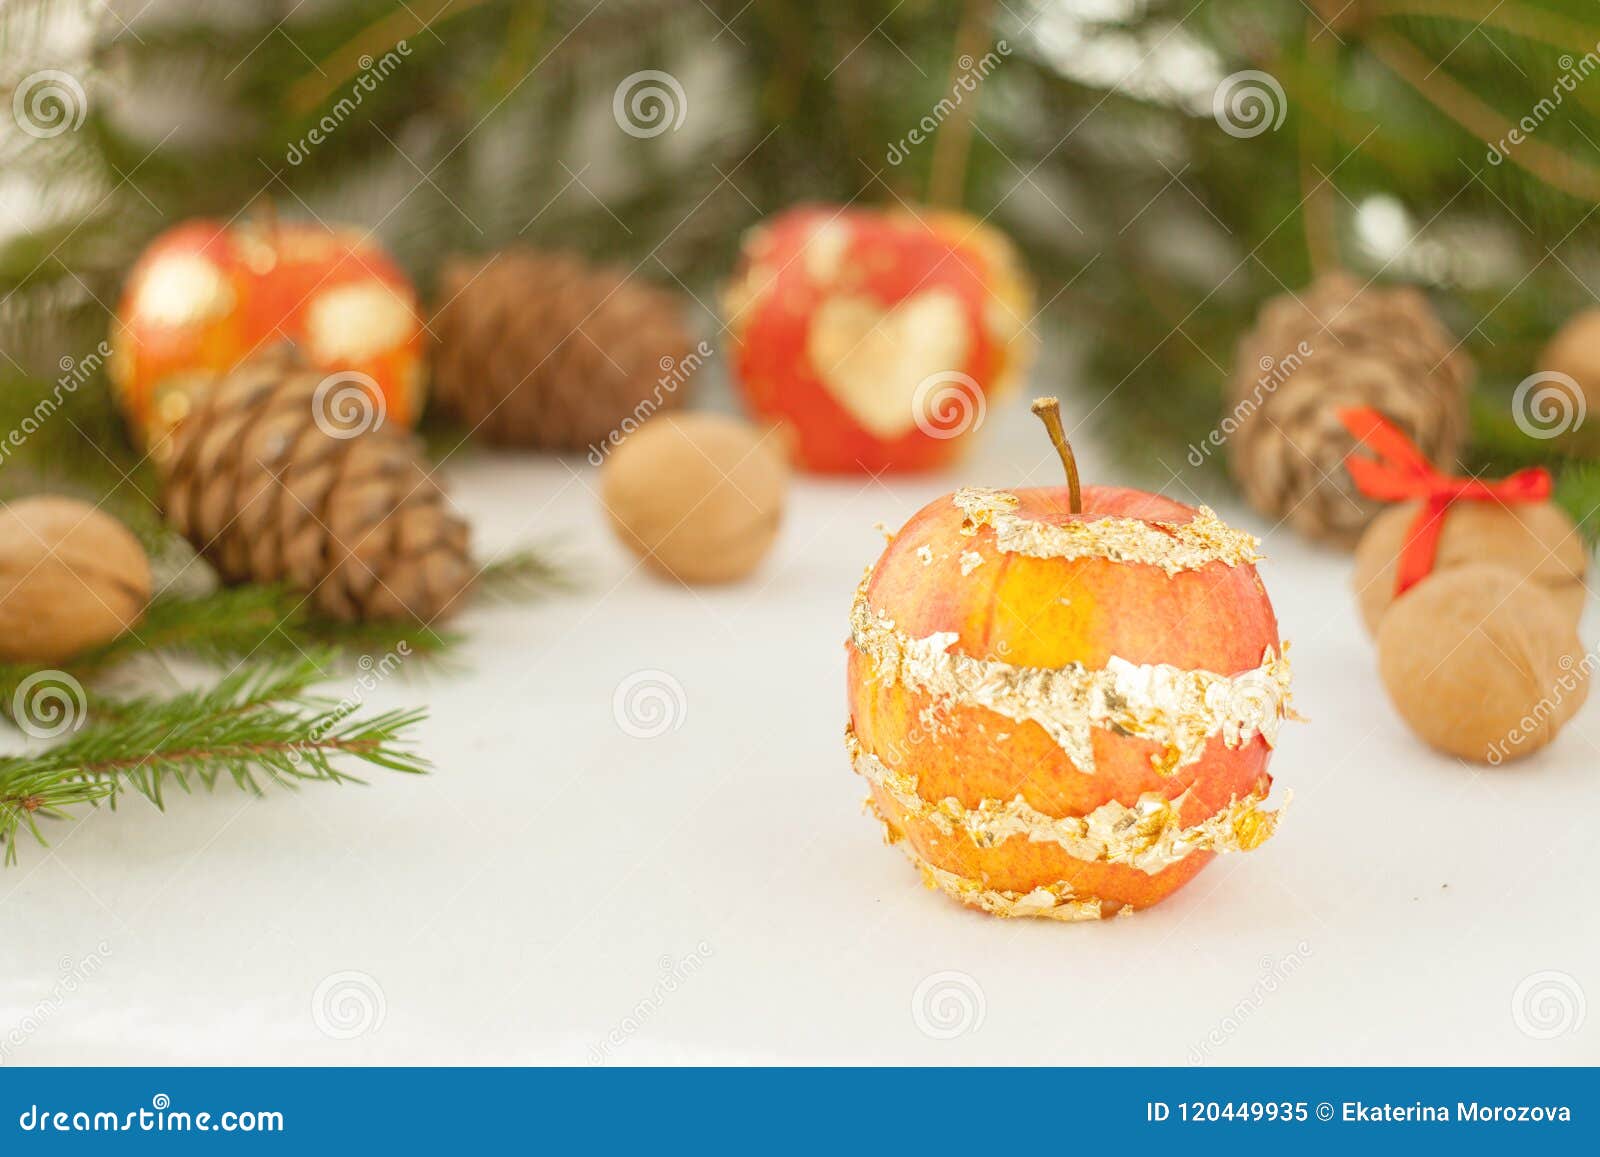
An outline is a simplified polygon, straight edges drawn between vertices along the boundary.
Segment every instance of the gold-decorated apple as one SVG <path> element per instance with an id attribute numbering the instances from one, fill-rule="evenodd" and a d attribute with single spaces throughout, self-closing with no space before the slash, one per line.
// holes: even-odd
<path id="1" fill-rule="evenodd" d="M 1262 809 L 1272 781 L 1266 767 L 1289 699 L 1289 673 L 1270 600 L 1255 569 L 1258 543 L 1206 510 L 1131 488 L 1080 485 L 1053 398 L 1035 402 L 1068 469 L 1068 486 L 1014 490 L 963 489 L 928 504 L 896 534 L 857 592 L 847 646 L 850 718 L 847 746 L 891 841 L 904 844 L 928 884 L 995 915 L 1077 920 L 1122 914 L 1155 904 L 1193 878 L 1217 853 L 1253 849 L 1273 834 L 1279 813 Z"/>
<path id="2" fill-rule="evenodd" d="M 128 278 L 113 328 L 108 369 L 115 393 L 137 440 L 161 457 L 167 434 L 189 413 L 197 393 L 252 354 L 283 341 L 293 342 L 305 363 L 366 390 L 382 408 L 382 420 L 413 425 L 422 408 L 424 387 L 424 334 L 412 285 L 383 249 L 358 232 L 299 222 L 280 222 L 270 215 L 233 224 L 201 219 L 181 223 L 157 237 L 142 254 Z"/>
<path id="3" fill-rule="evenodd" d="M 743 239 L 740 264 L 724 296 L 737 378 L 749 407 L 764 422 L 784 425 L 800 466 L 829 473 L 925 470 L 948 464 L 970 443 L 992 401 L 1011 392 L 1030 354 L 1031 292 L 1011 242 L 995 229 L 962 213 L 811 206 L 793 208 L 753 228 Z"/>

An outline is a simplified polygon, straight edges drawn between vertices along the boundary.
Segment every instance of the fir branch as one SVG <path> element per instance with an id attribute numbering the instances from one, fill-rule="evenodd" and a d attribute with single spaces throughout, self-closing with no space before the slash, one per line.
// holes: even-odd
<path id="1" fill-rule="evenodd" d="M 1600 538 L 1600 461 L 1582 461 L 1569 464 L 1557 474 L 1554 499 L 1575 521 L 1592 549 Z"/>
<path id="2" fill-rule="evenodd" d="M 1491 147 L 1514 131 L 1516 124 L 1479 99 L 1472 91 L 1448 75 L 1402 37 L 1373 33 L 1365 40 L 1374 55 L 1453 121 Z M 1600 198 L 1600 171 L 1576 156 L 1530 135 L 1523 138 L 1516 149 L 1506 154 L 1508 159 L 1553 187 L 1585 203 Z"/>
<path id="3" fill-rule="evenodd" d="M 0 841 L 7 843 L 6 862 L 16 862 L 16 835 L 24 828 L 43 844 L 37 816 L 70 817 L 81 804 L 115 803 L 122 792 L 135 791 L 162 809 L 169 784 L 189 793 L 196 785 L 210 790 L 225 777 L 240 789 L 260 795 L 267 783 L 291 788 L 305 781 L 362 782 L 340 768 L 348 760 L 407 774 L 426 773 L 429 764 L 408 747 L 408 732 L 426 716 L 421 710 L 399 710 L 357 720 L 348 701 L 331 705 L 309 694 L 309 688 L 323 677 L 325 656 L 235 673 L 208 690 L 187 692 L 167 698 L 146 697 L 124 701 L 116 720 L 87 725 L 64 742 L 40 754 L 0 759 Z"/>
<path id="4" fill-rule="evenodd" d="M 1435 17 L 1455 21 L 1473 30 L 1485 26 L 1494 27 L 1516 36 L 1563 50 L 1589 46 L 1600 40 L 1600 26 L 1554 13 L 1520 5 L 1509 8 L 1496 0 L 1376 0 L 1370 11 L 1371 15 Z"/>
<path id="5" fill-rule="evenodd" d="M 182 656 L 218 666 L 243 661 L 279 663 L 298 659 L 310 651 L 329 654 L 328 667 L 341 658 L 399 652 L 410 658 L 438 658 L 460 641 L 456 634 L 409 620 L 341 621 L 316 616 L 304 594 L 280 585 L 244 585 L 218 588 L 199 595 L 168 593 L 155 598 L 135 628 L 101 647 L 55 667 L 85 687 L 85 698 L 92 716 L 126 714 L 129 704 L 96 694 L 89 685 L 96 677 L 139 654 L 160 653 Z M 481 572 L 477 591 L 486 597 L 510 600 L 532 598 L 573 588 L 575 577 L 550 553 L 528 548 L 491 563 Z M 42 667 L 39 663 L 0 664 L 0 717 L 16 722 L 18 688 Z"/>
<path id="6" fill-rule="evenodd" d="M 970 148 L 976 100 L 962 102 L 936 135 L 927 197 L 929 204 L 959 209 L 963 202 L 968 153 Z M 947 88 L 952 91 L 973 60 L 987 52 L 992 41 L 992 0 L 965 0 L 961 21 L 956 31 L 955 48 L 948 71 Z"/>
<path id="7" fill-rule="evenodd" d="M 404 645 L 407 655 L 431 655 L 449 646 L 454 640 L 417 623 L 344 623 L 316 618 L 306 610 L 304 595 L 279 586 L 243 586 L 217 589 L 199 596 L 166 594 L 155 599 L 135 628 L 105 645 L 56 667 L 86 688 L 97 676 L 142 653 L 166 653 L 219 665 L 242 661 L 281 663 L 301 658 L 309 651 L 327 651 L 330 667 L 338 655 L 392 651 Z M 38 663 L 0 664 L 0 716 L 17 721 L 17 692 L 24 681 L 41 669 Z M 124 715 L 135 705 L 84 691 L 91 716 Z"/>
<path id="8" fill-rule="evenodd" d="M 402 5 L 366 26 L 317 65 L 314 72 L 303 77 L 288 87 L 284 104 L 294 115 L 305 115 L 317 109 L 339 88 L 370 66 L 371 59 L 424 32 L 434 31 L 439 22 L 481 5 L 486 0 L 435 0 L 431 10 L 423 14 L 408 6 Z"/>
<path id="9" fill-rule="evenodd" d="M 950 38 L 970 0 L 862 0 L 848 7 L 789 0 L 646 0 L 414 3 L 409 14 L 382 0 L 330 0 L 297 12 L 293 39 L 270 35 L 272 21 L 199 12 L 137 26 L 101 19 L 88 58 L 69 66 L 92 95 L 83 127 L 50 139 L 6 141 L 7 174 L 49 192 L 51 212 L 0 242 L 0 346 L 35 379 L 55 380 L 61 354 L 84 358 L 108 330 L 105 312 L 135 255 L 156 231 L 193 214 L 234 215 L 271 171 L 284 205 L 379 232 L 425 292 L 443 254 L 528 240 L 639 262 L 701 294 L 732 264 L 740 227 L 799 199 L 873 201 L 923 188 L 937 144 L 882 173 L 884 150 L 948 94 Z M 1587 294 L 1570 272 L 1594 266 L 1593 202 L 1558 189 L 1600 189 L 1593 153 L 1600 93 L 1582 58 L 1600 22 L 1569 2 L 1501 5 L 1492 0 L 1372 0 L 1326 16 L 1336 37 L 1302 5 L 1216 0 L 1194 21 L 1192 0 L 1151 0 L 1101 12 L 1058 6 L 1044 20 L 999 4 L 992 29 L 1016 47 L 984 84 L 982 129 L 968 155 L 967 207 L 1014 235 L 1039 287 L 1041 333 L 1067 322 L 1084 351 L 1085 409 L 1134 468 L 1178 460 L 1220 417 L 1219 382 L 1260 301 L 1309 277 L 1300 212 L 1317 251 L 1342 257 L 1358 274 L 1423 283 L 1480 365 L 1479 400 L 1494 402 Z M 1183 57 L 1214 56 L 1221 73 L 1253 66 L 1273 74 L 1288 94 L 1286 126 L 1243 141 L 1218 128 L 1189 68 L 1160 79 L 1093 68 L 1137 45 L 1154 60 L 1184 41 Z M 582 129 L 609 116 L 617 79 L 650 67 L 690 82 L 695 130 L 641 145 Z M 51 468 L 97 498 L 120 484 L 129 503 L 147 507 L 60 415 L 28 441 L 26 468 Z M 411 42 L 402 72 L 363 95 L 359 109 L 301 163 L 284 167 L 285 150 L 355 84 L 362 59 L 402 36 Z M 0 37 L 17 69 L 68 67 L 32 17 L 60 0 L 0 2 Z M 1491 421 L 1469 455 L 1501 472 L 1532 460 L 1565 468 L 1563 450 Z M 1397 200 L 1422 231 L 1398 253 L 1371 252 L 1354 215 L 1377 198 Z M 69 417 L 123 467 L 130 454 L 103 387 L 84 381 Z M 1496 165 L 1484 144 L 1531 112 L 1541 119 L 1535 140 Z M 692 89 L 702 74 L 726 76 L 739 117 L 720 117 Z M 588 195 L 571 180 L 591 159 L 622 175 Z M 445 39 L 413 32 L 443 7 Z"/>
<path id="10" fill-rule="evenodd" d="M 47 843 L 38 823 L 38 817 L 71 818 L 74 809 L 86 804 L 95 805 L 111 795 L 114 781 L 66 778 L 52 770 L 27 770 L 18 768 L 0 771 L 0 844 L 5 844 L 5 860 L 8 865 L 16 863 L 16 836 L 24 829 L 42 845 Z"/>
<path id="11" fill-rule="evenodd" d="M 580 577 L 566 564 L 558 560 L 561 551 L 557 545 L 542 550 L 524 549 L 498 559 L 484 567 L 478 576 L 477 591 L 490 598 L 517 599 L 536 598 L 547 594 L 567 592 L 576 588 Z"/>

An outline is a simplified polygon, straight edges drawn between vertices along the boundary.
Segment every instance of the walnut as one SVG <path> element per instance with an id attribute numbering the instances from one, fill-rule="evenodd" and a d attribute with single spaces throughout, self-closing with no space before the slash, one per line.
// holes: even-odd
<path id="1" fill-rule="evenodd" d="M 152 582 L 148 558 L 138 541 L 119 521 L 81 501 L 57 496 L 38 496 L 0 507 L 0 661 L 51 664 L 111 641 L 139 620 L 150 598 Z"/>
<path id="2" fill-rule="evenodd" d="M 734 418 L 706 413 L 656 416 L 614 450 L 602 472 L 602 496 L 612 522 L 622 540 L 651 567 L 689 584 L 730 582 L 747 576 L 767 553 L 778 531 L 789 475 L 776 438 Z"/>
<path id="3" fill-rule="evenodd" d="M 1577 635 L 1575 620 L 1534 576 L 1495 565 L 1461 565 L 1430 575 L 1393 602 L 1384 615 L 1376 636 L 1381 678 L 1399 714 L 1420 738 L 1445 753 L 1494 765 L 1525 756 L 1548 744 L 1585 701 L 1592 663 Z"/>
<path id="4" fill-rule="evenodd" d="M 1553 503 L 1521 503 L 1513 505 L 1459 501 L 1445 513 L 1431 574 L 1491 561 L 1548 592 L 1555 604 L 1575 623 L 1581 616 L 1589 592 L 1585 584 L 1589 552 L 1569 516 Z M 1352 581 L 1365 624 L 1373 636 L 1394 599 L 1398 561 L 1421 505 L 1414 501 L 1388 507 L 1371 522 L 1357 546 Z"/>

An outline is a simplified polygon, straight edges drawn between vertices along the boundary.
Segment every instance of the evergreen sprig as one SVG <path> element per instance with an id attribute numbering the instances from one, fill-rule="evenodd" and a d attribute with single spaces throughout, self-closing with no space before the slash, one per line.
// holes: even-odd
<path id="1" fill-rule="evenodd" d="M 427 659 L 442 655 L 457 639 L 416 622 L 341 623 L 310 614 L 303 594 L 280 586 L 241 586 L 195 595 L 167 594 L 155 600 L 135 630 L 58 668 L 41 669 L 38 664 L 0 664 L 0 715 L 21 727 L 29 724 L 28 680 L 47 670 L 50 688 L 67 690 L 48 709 L 67 712 L 71 737 L 38 754 L 0 758 L 0 838 L 8 865 L 17 861 L 17 835 L 24 829 L 44 844 L 40 818 L 71 818 L 83 805 L 116 804 L 119 794 L 132 790 L 161 808 L 167 786 L 213 788 L 222 778 L 258 795 L 269 782 L 288 787 L 304 781 L 359 782 L 339 766 L 351 761 L 405 773 L 423 773 L 428 763 L 407 746 L 407 732 L 426 716 L 422 710 L 397 710 L 357 719 L 360 695 L 335 702 L 316 695 L 314 686 L 331 678 L 351 655 L 380 652 Z M 234 667 L 212 687 L 165 696 L 116 697 L 98 690 L 95 679 L 138 655 L 174 654 Z M 498 560 L 479 576 L 484 593 L 523 597 L 566 586 L 569 576 L 542 553 L 526 551 Z M 63 716 L 55 714 L 42 722 L 59 726 Z"/>
<path id="2" fill-rule="evenodd" d="M 162 809 L 168 787 L 212 789 L 223 779 L 248 792 L 262 794 L 267 783 L 291 788 L 304 781 L 361 782 L 340 766 L 349 761 L 412 775 L 428 770 L 427 761 L 410 749 L 408 732 L 426 716 L 421 710 L 397 710 L 357 719 L 350 701 L 332 702 L 311 695 L 312 686 L 325 678 L 332 655 L 324 654 L 237 671 L 210 688 L 166 697 L 140 697 L 119 701 L 115 716 L 90 722 L 60 744 L 40 753 L 0 759 L 0 841 L 6 844 L 6 863 L 17 861 L 16 836 L 24 829 L 45 844 L 38 817 L 69 818 L 83 805 L 114 804 L 123 792 L 134 791 Z"/>
<path id="3" fill-rule="evenodd" d="M 1590 74 L 1600 20 L 1579 0 L 1367 0 L 1361 3 L 1160 0 L 1093 6 L 878 0 L 827 6 L 804 0 L 563 0 L 532 6 L 511 0 L 325 0 L 281 28 L 275 12 L 188 12 L 99 20 L 79 59 L 64 60 L 50 35 L 72 0 L 15 0 L 0 7 L 0 45 L 17 75 L 65 68 L 86 86 L 85 119 L 71 133 L 0 138 L 6 172 L 50 190 L 49 210 L 0 244 L 0 371 L 51 381 L 63 355 L 82 360 L 108 332 L 107 310 L 134 257 L 155 233 L 187 215 L 236 216 L 265 188 L 287 213 L 374 227 L 426 293 L 445 255 L 521 242 L 575 247 L 688 289 L 704 302 L 732 264 L 741 228 L 797 199 L 891 204 L 925 197 L 940 138 L 891 165 L 885 151 L 949 97 L 956 31 L 975 9 L 988 12 L 1005 60 L 983 80 L 960 202 L 1017 238 L 1047 306 L 1031 330 L 1068 333 L 1088 386 L 1071 413 L 1156 477 L 1217 424 L 1236 342 L 1267 297 L 1305 285 L 1318 267 L 1341 262 L 1361 276 L 1423 285 L 1479 365 L 1477 400 L 1500 414 L 1556 326 L 1593 299 L 1582 274 L 1598 260 L 1592 212 L 1599 186 L 1600 88 Z M 113 414 L 100 381 L 77 388 L 70 427 L 57 421 L 35 436 L 41 455 L 95 487 L 149 488 L 147 470 L 124 483 Z M 658 68 L 685 82 L 692 109 L 684 129 L 650 141 L 591 129 L 610 117 L 620 79 Z M 1281 125 L 1235 137 L 1212 117 L 1216 79 L 1247 70 L 1267 72 L 1283 90 Z M 1470 464 L 1503 473 L 1525 459 L 1567 468 L 1557 448 L 1497 419 L 1477 424 Z M 350 102 L 365 65 L 405 43 L 401 64 Z M 336 112 L 339 129 L 291 163 L 288 148 Z M 1531 116 L 1540 123 L 1528 142 L 1503 151 L 1501 136 Z M 717 116 L 704 96 L 714 90 L 743 115 Z"/>
<path id="4" fill-rule="evenodd" d="M 182 656 L 218 666 L 292 662 L 310 652 L 325 652 L 334 666 L 340 658 L 399 652 L 409 659 L 442 657 L 459 639 L 455 633 L 408 620 L 343 622 L 314 615 L 304 594 L 280 585 L 247 585 L 219 588 L 200 594 L 167 593 L 155 598 L 135 628 L 103 646 L 55 667 L 84 687 L 84 697 L 91 715 L 121 715 L 130 705 L 98 694 L 92 683 L 98 676 L 139 655 L 156 653 Z M 488 565 L 479 576 L 478 593 L 488 597 L 529 598 L 569 587 L 571 576 L 547 554 L 530 550 L 515 553 Z M 0 664 L 0 717 L 16 722 L 18 688 L 41 669 L 37 663 Z"/>
<path id="5" fill-rule="evenodd" d="M 1600 524 L 1600 462 L 1591 461 L 1570 464 L 1556 476 L 1555 499 L 1579 524 L 1592 540 L 1596 526 Z"/>

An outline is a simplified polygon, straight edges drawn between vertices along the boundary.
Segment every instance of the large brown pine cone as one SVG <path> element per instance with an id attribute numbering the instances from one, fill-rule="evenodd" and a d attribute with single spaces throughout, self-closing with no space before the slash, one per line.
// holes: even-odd
<path id="1" fill-rule="evenodd" d="M 167 519 L 212 564 L 225 582 L 283 582 L 308 593 L 318 611 L 339 619 L 411 617 L 429 622 L 456 609 L 474 576 L 467 527 L 423 465 L 416 441 L 402 428 L 384 423 L 364 387 L 350 379 L 304 368 L 285 350 L 273 350 L 243 364 L 203 394 L 175 434 L 163 486 Z"/>
<path id="2" fill-rule="evenodd" d="M 1304 292 L 1273 297 L 1261 310 L 1255 327 L 1240 340 L 1228 401 L 1230 465 L 1248 500 L 1261 512 L 1312 537 L 1350 546 L 1381 506 L 1357 492 L 1342 464 L 1354 443 L 1337 416 L 1346 407 L 1369 405 L 1393 420 L 1440 468 L 1452 469 L 1467 429 L 1467 388 L 1474 369 L 1418 290 L 1365 288 L 1347 273 L 1325 274 Z"/>
<path id="3" fill-rule="evenodd" d="M 512 249 L 485 259 L 455 259 L 446 265 L 439 287 L 440 302 L 431 326 L 437 338 L 434 371 L 434 395 L 442 406 L 492 442 L 550 449 L 583 449 L 601 444 L 630 416 L 635 422 L 681 403 L 689 380 L 682 367 L 692 348 L 678 297 L 612 269 L 596 267 L 571 254 Z"/>

